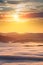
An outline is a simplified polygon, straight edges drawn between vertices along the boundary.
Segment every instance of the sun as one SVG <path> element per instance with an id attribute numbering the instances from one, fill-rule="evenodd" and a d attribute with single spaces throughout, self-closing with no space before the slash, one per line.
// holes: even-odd
<path id="1" fill-rule="evenodd" d="M 13 15 L 13 21 L 17 22 L 18 23 L 28 22 L 27 21 L 26 17 L 25 19 L 22 17 L 20 17 L 22 16 L 16 13 L 14 14 Z"/>
<path id="2" fill-rule="evenodd" d="M 20 18 L 18 14 L 14 14 L 13 17 L 16 22 L 20 22 Z"/>
<path id="3" fill-rule="evenodd" d="M 20 22 L 21 20 L 19 14 L 16 13 L 12 15 L 14 21 L 16 22 Z"/>
<path id="4" fill-rule="evenodd" d="M 28 20 L 27 15 L 24 13 L 20 11 L 23 11 L 24 4 L 20 4 L 18 5 L 17 6 L 15 12 L 14 14 L 13 12 L 13 21 L 21 23 L 29 21 Z"/>
<path id="5" fill-rule="evenodd" d="M 15 22 L 21 22 L 21 19 L 19 14 L 17 13 L 16 13 L 12 15 L 14 23 Z"/>

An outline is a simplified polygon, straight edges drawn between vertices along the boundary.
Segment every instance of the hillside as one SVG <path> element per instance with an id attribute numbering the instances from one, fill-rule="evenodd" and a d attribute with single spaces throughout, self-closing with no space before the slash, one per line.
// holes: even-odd
<path id="1" fill-rule="evenodd" d="M 43 33 L 29 33 L 21 34 L 13 32 L 14 33 L 0 33 L 0 42 L 43 42 Z"/>

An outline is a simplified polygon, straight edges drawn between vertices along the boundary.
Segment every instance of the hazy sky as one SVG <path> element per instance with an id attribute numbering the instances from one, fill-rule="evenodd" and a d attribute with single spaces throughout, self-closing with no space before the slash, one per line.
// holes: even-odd
<path id="1" fill-rule="evenodd" d="M 25 2 L 25 4 L 28 4 L 29 6 L 28 9 L 27 8 L 26 9 L 24 8 L 23 10 L 22 7 L 19 7 L 22 6 L 22 5 L 19 4 L 16 6 L 18 8 L 16 9 L 16 13 L 13 11 L 14 12 L 13 19 L 11 18 L 6 19 L 6 18 L 3 17 L 7 14 L 8 11 L 6 12 L 6 11 L 4 12 L 4 15 L 1 13 L 2 15 L 0 15 L 0 32 L 18 32 L 18 33 L 26 33 L 26 32 L 29 32 L 29 33 L 43 33 L 43 0 L 7 0 L 7 1 L 10 1 L 12 3 L 11 1 L 14 1 L 14 3 L 17 3 L 15 1 L 17 1 L 17 2 L 20 1 L 21 2 L 21 1 L 24 1 Z M 34 14 L 34 16 L 33 17 L 36 17 L 36 18 L 32 18 L 30 17 L 30 18 L 28 18 L 28 21 L 25 18 L 24 20 L 21 19 L 17 16 L 18 11 L 22 11 L 22 10 L 27 11 L 28 10 L 29 12 L 28 12 L 28 16 L 30 16 L 29 13 L 32 12 L 32 13 L 40 13 L 36 15 Z M 9 8 L 6 9 L 6 7 L 1 7 L 1 5 L 0 5 L 0 9 L 2 9 L 0 11 L 3 10 L 3 11 L 9 9 Z M 0 0 L 0 3 L 6 1 L 6 0 Z M 34 2 L 34 3 L 32 3 L 32 4 L 28 3 L 29 2 L 31 1 L 31 2 Z M 10 16 L 12 15 L 12 12 L 10 13 Z M 8 20 L 12 20 L 9 23 Z M 10 7 L 10 9 L 12 9 L 12 6 Z M 19 13 L 22 14 L 22 13 Z M 38 2 L 36 3 L 36 2 Z M 4 6 L 4 4 L 3 5 Z M 10 6 L 8 5 L 8 6 Z M 3 9 L 5 9 L 3 10 Z M 26 13 L 27 14 L 27 12 Z M 39 18 L 39 17 L 41 17 Z M 14 21 L 14 20 L 16 20 Z M 27 2 L 27 3 L 26 2 Z M 40 3 L 39 2 L 40 2 Z M 11 4 L 12 5 L 12 4 Z M 24 6 L 24 5 L 23 5 Z M 14 6 L 15 7 L 15 6 Z M 10 11 L 9 11 L 10 12 Z M 15 15 L 16 14 L 16 15 Z M 31 15 L 32 16 L 32 15 Z M 27 16 L 26 17 L 27 17 Z M 37 16 L 38 16 L 38 17 Z M 15 17 L 15 18 L 14 18 Z M 3 20 L 3 21 L 2 21 Z M 26 20 L 26 21 L 25 20 Z"/>

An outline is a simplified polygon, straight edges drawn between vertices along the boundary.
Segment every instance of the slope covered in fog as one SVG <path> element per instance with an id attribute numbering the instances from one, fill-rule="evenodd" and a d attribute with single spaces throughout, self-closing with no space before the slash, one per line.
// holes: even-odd
<path id="1" fill-rule="evenodd" d="M 9 41 L 14 42 L 33 42 L 31 41 L 36 42 L 43 42 L 43 33 L 27 33 L 23 34 L 13 33 L 0 33 L 0 42 L 11 42 Z"/>

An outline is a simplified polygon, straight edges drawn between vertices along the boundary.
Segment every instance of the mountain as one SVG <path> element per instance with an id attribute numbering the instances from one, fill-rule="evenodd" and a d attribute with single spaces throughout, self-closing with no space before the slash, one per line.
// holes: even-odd
<path id="1" fill-rule="evenodd" d="M 3 43 L 8 42 L 43 42 L 43 33 L 27 33 L 21 34 L 14 32 L 12 33 L 0 33 L 0 42 L 5 42 Z"/>

